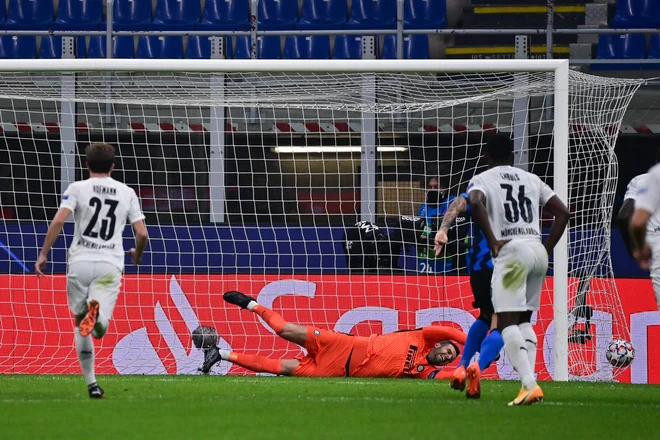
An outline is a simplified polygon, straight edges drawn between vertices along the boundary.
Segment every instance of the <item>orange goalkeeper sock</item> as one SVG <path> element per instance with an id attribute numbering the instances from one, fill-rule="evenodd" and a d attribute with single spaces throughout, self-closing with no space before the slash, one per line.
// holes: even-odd
<path id="1" fill-rule="evenodd" d="M 276 334 L 280 334 L 287 322 L 283 319 L 281 315 L 261 305 L 258 304 L 252 307 L 252 311 L 257 314 L 274 330 Z"/>
<path id="2" fill-rule="evenodd" d="M 263 356 L 243 354 L 241 353 L 231 352 L 228 360 L 233 363 L 256 372 L 264 372 L 281 375 L 282 369 L 282 361 L 278 359 L 270 359 Z"/>

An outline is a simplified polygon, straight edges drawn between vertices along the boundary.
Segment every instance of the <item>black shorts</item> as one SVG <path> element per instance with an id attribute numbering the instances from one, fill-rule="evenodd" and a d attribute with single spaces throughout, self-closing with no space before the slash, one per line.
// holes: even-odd
<path id="1" fill-rule="evenodd" d="M 494 312 L 491 296 L 491 281 L 493 270 L 491 269 L 486 269 L 473 272 L 470 277 L 470 283 L 474 298 L 473 307 L 478 308 L 485 314 L 492 315 Z"/>

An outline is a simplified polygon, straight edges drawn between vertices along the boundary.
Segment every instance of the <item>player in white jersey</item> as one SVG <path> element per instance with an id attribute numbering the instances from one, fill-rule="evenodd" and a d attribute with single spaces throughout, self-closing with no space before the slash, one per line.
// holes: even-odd
<path id="1" fill-rule="evenodd" d="M 635 256 L 635 248 L 632 241 L 631 231 L 629 231 L 631 218 L 636 209 L 640 206 L 637 202 L 638 197 L 642 197 L 642 206 L 649 207 L 648 192 L 650 188 L 646 185 L 650 177 L 649 172 L 635 177 L 628 184 L 624 198 L 624 203 L 621 208 L 618 215 L 622 235 L 631 255 Z M 642 261 L 642 265 L 650 264 L 651 277 L 656 301 L 660 311 L 660 211 L 656 210 L 648 217 L 640 212 L 637 217 L 637 221 L 645 220 L 645 237 L 640 239 L 641 247 L 644 247 L 644 239 L 649 246 L 651 253 L 651 263 Z M 643 226 L 640 221 L 639 227 Z"/>
<path id="2" fill-rule="evenodd" d="M 78 356 L 88 387 L 89 396 L 93 398 L 103 397 L 104 393 L 96 381 L 94 370 L 94 345 L 90 334 L 99 339 L 106 333 L 119 292 L 124 264 L 123 233 L 128 219 L 133 227 L 136 237 L 136 247 L 128 250 L 133 263 L 139 265 L 149 237 L 135 190 L 109 177 L 114 168 L 115 155 L 113 146 L 102 143 L 96 143 L 86 147 L 86 162 L 90 175 L 89 179 L 70 184 L 63 195 L 60 208 L 51 223 L 34 269 L 39 277 L 43 274 L 49 252 L 61 231 L 68 216 L 73 213 L 75 222 L 74 237 L 68 252 L 67 289 L 69 307 L 75 317 L 74 339 Z"/>
<path id="3" fill-rule="evenodd" d="M 533 311 L 539 310 L 541 289 L 546 275 L 549 255 L 564 232 L 569 218 L 569 212 L 564 204 L 538 176 L 513 167 L 513 143 L 507 135 L 496 135 L 486 144 L 485 153 L 489 169 L 473 178 L 468 187 L 469 201 L 473 218 L 484 233 L 493 257 L 492 300 L 507 357 L 521 377 L 522 389 L 509 406 L 531 404 L 543 399 L 543 392 L 536 382 L 534 374 L 537 338 L 530 322 Z M 546 208 L 555 218 L 544 247 L 541 241 L 539 206 Z"/>

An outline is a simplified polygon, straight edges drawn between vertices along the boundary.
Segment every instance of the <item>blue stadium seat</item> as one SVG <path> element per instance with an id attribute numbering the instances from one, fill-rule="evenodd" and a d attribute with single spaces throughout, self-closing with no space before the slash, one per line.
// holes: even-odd
<path id="1" fill-rule="evenodd" d="M 7 19 L 3 26 L 6 29 L 13 29 L 17 30 L 24 29 L 46 29 L 51 26 L 53 21 L 54 9 L 52 0 L 10 0 L 8 8 Z"/>
<path id="2" fill-rule="evenodd" d="M 597 48 L 597 59 L 641 59 L 646 58 L 646 42 L 645 35 L 641 34 L 637 34 L 617 35 L 609 34 L 600 36 Z M 591 69 L 598 70 L 633 70 L 641 68 L 639 64 L 593 64 Z"/>
<path id="3" fill-rule="evenodd" d="M 287 36 L 285 42 L 283 59 L 330 59 L 330 41 L 329 36 L 325 35 L 315 36 Z"/>
<path id="4" fill-rule="evenodd" d="M 617 0 L 615 14 L 614 18 L 611 23 L 611 27 L 620 28 L 651 28 L 660 26 L 660 0 Z"/>
<path id="5" fill-rule="evenodd" d="M 250 2 L 246 0 L 206 0 L 205 2 L 202 20 L 199 27 L 203 29 L 208 28 L 223 30 L 249 30 L 250 26 Z"/>
<path id="6" fill-rule="evenodd" d="M 405 28 L 414 29 L 437 29 L 446 27 L 446 4 L 445 0 L 406 0 L 404 4 L 404 24 Z"/>
<path id="7" fill-rule="evenodd" d="M 388 29 L 396 27 L 396 0 L 353 0 L 352 5 L 351 16 L 345 28 L 354 29 Z"/>
<path id="8" fill-rule="evenodd" d="M 119 31 L 132 30 L 148 30 L 152 20 L 152 4 L 151 0 L 115 0 L 113 12 L 114 29 Z"/>
<path id="9" fill-rule="evenodd" d="M 130 36 L 115 36 L 113 39 L 113 58 L 134 58 L 134 37 Z M 87 53 L 87 58 L 106 58 L 106 36 L 91 36 Z"/>
<path id="10" fill-rule="evenodd" d="M 258 27 L 263 30 L 272 30 L 293 29 L 298 21 L 298 0 L 260 0 L 258 14 L 259 20 Z"/>
<path id="11" fill-rule="evenodd" d="M 60 0 L 55 21 L 52 27 L 55 29 L 78 30 L 98 30 L 103 19 L 103 0 Z"/>
<path id="12" fill-rule="evenodd" d="M 0 59 L 5 59 L 28 58 L 32 59 L 36 57 L 36 38 L 33 36 L 18 36 L 2 35 L 0 38 Z"/>
<path id="13" fill-rule="evenodd" d="M 336 37 L 335 42 L 333 55 L 333 59 L 362 59 L 362 37 L 353 35 L 340 35 Z"/>
<path id="14" fill-rule="evenodd" d="M 39 58 L 44 59 L 57 59 L 62 58 L 62 37 L 58 36 L 42 36 L 39 54 Z M 81 36 L 74 39 L 76 58 L 85 58 L 86 56 L 85 37 Z"/>
<path id="15" fill-rule="evenodd" d="M 301 18 L 297 28 L 304 29 L 342 29 L 347 20 L 348 8 L 347 0 L 303 0 Z"/>
<path id="16" fill-rule="evenodd" d="M 151 29 L 156 30 L 189 30 L 194 29 L 196 25 L 200 23 L 201 7 L 201 2 L 198 0 L 158 0 L 156 8 L 154 20 Z"/>
<path id="17" fill-rule="evenodd" d="M 190 36 L 188 40 L 185 58 L 188 59 L 207 59 L 211 58 L 211 42 L 209 37 L 201 36 Z M 225 58 L 231 58 L 232 54 L 232 38 L 225 38 Z"/>
<path id="18" fill-rule="evenodd" d="M 404 37 L 404 59 L 429 59 L 429 46 L 428 37 L 425 35 L 408 35 Z M 383 54 L 382 59 L 397 59 L 396 35 L 386 35 L 384 38 Z"/>
<path id="19" fill-rule="evenodd" d="M 4 26 L 4 23 L 6 19 L 6 7 L 2 7 L 1 9 L 0 7 L 0 26 Z"/>
<path id="20" fill-rule="evenodd" d="M 139 36 L 136 57 L 136 58 L 155 59 L 181 59 L 183 56 L 183 38 L 180 36 Z"/>
<path id="21" fill-rule="evenodd" d="M 281 59 L 281 42 L 279 36 L 264 36 L 262 37 L 258 37 L 257 52 L 258 58 L 263 59 Z M 251 38 L 248 36 L 238 36 L 236 39 L 236 43 L 235 52 L 233 58 L 238 59 L 251 59 Z"/>

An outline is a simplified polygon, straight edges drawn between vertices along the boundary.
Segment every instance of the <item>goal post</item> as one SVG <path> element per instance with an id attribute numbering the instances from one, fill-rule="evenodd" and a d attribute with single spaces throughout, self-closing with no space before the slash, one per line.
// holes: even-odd
<path id="1" fill-rule="evenodd" d="M 453 196 L 483 165 L 478 159 L 492 131 L 513 132 L 514 119 L 525 115 L 528 161 L 523 165 L 550 183 L 557 195 L 576 211 L 569 228 L 554 249 L 552 295 L 546 285 L 544 309 L 533 318 L 545 332 L 539 361 L 544 376 L 562 382 L 570 379 L 607 380 L 619 374 L 600 359 L 601 339 L 614 336 L 629 338 L 609 259 L 609 232 L 617 175 L 614 145 L 624 113 L 641 81 L 602 78 L 571 71 L 566 60 L 207 60 L 65 59 L 57 60 L 0 60 L 0 125 L 15 124 L 18 132 L 2 131 L 7 146 L 4 166 L 25 169 L 23 179 L 40 168 L 60 168 L 48 175 L 39 169 L 41 185 L 29 184 L 12 200 L 16 221 L 0 218 L 0 229 L 15 257 L 2 256 L 3 273 L 20 275 L 14 260 L 33 261 L 43 227 L 66 184 L 84 177 L 81 145 L 94 139 L 120 144 L 118 172 L 143 198 L 149 226 L 156 229 L 145 269 L 127 269 L 126 295 L 138 296 L 144 279 L 167 284 L 173 305 L 189 327 L 202 318 L 194 304 L 213 306 L 205 322 L 232 323 L 227 340 L 239 333 L 259 342 L 240 342 L 236 349 L 271 351 L 275 356 L 290 355 L 293 350 L 267 338 L 255 324 L 247 324 L 218 304 L 217 294 L 193 286 L 186 274 L 205 276 L 210 290 L 249 285 L 269 299 L 283 297 L 281 309 L 303 324 L 328 325 L 339 331 L 390 331 L 430 322 L 458 322 L 466 331 L 472 319 L 465 255 L 470 232 L 446 248 L 442 264 L 428 257 L 428 244 L 404 237 L 396 254 L 385 256 L 389 266 L 355 274 L 344 260 L 350 250 L 339 232 L 368 219 L 394 236 L 388 217 L 406 215 L 425 198 L 415 176 L 437 177 Z M 181 337 L 181 328 L 164 322 L 163 300 L 153 293 L 154 318 L 139 309 L 140 301 L 132 297 L 117 314 L 117 339 L 104 342 L 118 372 L 193 372 L 187 367 L 161 367 L 156 360 L 145 360 L 138 353 L 161 353 L 152 333 L 158 331 L 167 350 L 184 355 L 169 331 Z M 0 371 L 29 371 L 19 365 L 35 363 L 29 354 L 7 356 L 0 346 Z M 24 140 L 37 144 L 45 140 L 47 148 L 35 155 L 48 158 L 45 167 L 34 165 L 20 149 Z M 112 104 L 124 122 L 119 126 L 100 123 L 106 104 Z M 584 307 L 591 308 L 581 343 L 568 334 L 586 314 Z M 504 359 L 488 377 L 511 377 L 512 371 Z M 63 251 L 50 256 L 54 272 L 63 273 Z M 41 125 L 45 132 L 19 130 L 23 119 Z M 314 283 L 333 293 L 314 294 L 303 282 Z M 131 328 L 129 316 L 145 320 L 144 331 Z M 0 301 L 0 310 L 14 310 L 13 298 Z M 545 122 L 548 103 L 552 103 L 552 122 Z M 21 280 L 32 289 L 44 289 L 43 285 Z M 57 365 L 66 364 L 71 353 L 63 353 Z M 526 113 L 512 102 L 526 102 Z M 55 123 L 58 136 L 46 132 Z M 314 247 L 298 242 L 316 240 Z M 307 298 L 311 305 L 290 297 Z M 50 293 L 63 288 L 49 285 Z"/>

